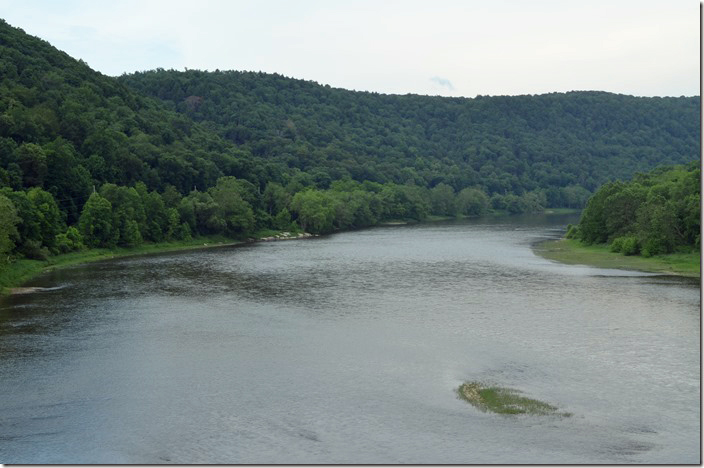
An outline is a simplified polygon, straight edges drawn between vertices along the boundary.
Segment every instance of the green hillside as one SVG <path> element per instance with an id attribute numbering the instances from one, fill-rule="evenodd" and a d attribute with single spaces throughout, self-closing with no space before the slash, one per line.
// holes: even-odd
<path id="1" fill-rule="evenodd" d="M 535 96 L 456 98 L 387 95 L 348 91 L 276 75 L 246 72 L 152 71 L 114 78 L 102 75 L 45 42 L 0 20 L 0 265 L 20 259 L 41 259 L 86 248 L 134 247 L 144 243 L 187 242 L 193 237 L 214 236 L 243 239 L 266 230 L 325 232 L 367 226 L 391 219 L 422 220 L 432 216 L 476 216 L 498 209 L 512 213 L 540 211 L 545 207 L 581 207 L 600 184 L 660 165 L 699 160 L 699 98 L 641 98 L 597 92 L 580 92 Z"/>
<path id="2" fill-rule="evenodd" d="M 137 91 L 164 100 L 170 108 L 201 122 L 213 123 L 219 135 L 282 168 L 294 167 L 314 174 L 319 185 L 343 177 L 380 182 L 413 183 L 430 188 L 442 182 L 457 190 L 471 186 L 481 187 L 488 195 L 544 190 L 550 206 L 583 206 L 586 190 L 590 192 L 609 180 L 631 177 L 635 171 L 648 170 L 660 164 L 686 163 L 699 158 L 699 98 L 642 98 L 598 92 L 577 92 L 532 96 L 453 98 L 406 95 L 402 96 L 350 91 L 270 74 L 242 72 L 154 71 L 121 76 L 118 80 Z"/>
<path id="3" fill-rule="evenodd" d="M 48 190 L 62 202 L 70 221 L 75 221 L 94 185 L 98 187 L 106 182 L 129 186 L 141 180 L 151 189 L 163 189 L 170 183 L 186 194 L 195 186 L 205 188 L 214 185 L 218 177 L 225 175 L 249 176 L 245 168 L 252 164 L 251 157 L 187 117 L 169 110 L 157 100 L 141 96 L 114 79 L 93 71 L 84 63 L 73 59 L 44 41 L 30 36 L 0 20 L 0 185 L 19 190 L 37 186 Z"/>

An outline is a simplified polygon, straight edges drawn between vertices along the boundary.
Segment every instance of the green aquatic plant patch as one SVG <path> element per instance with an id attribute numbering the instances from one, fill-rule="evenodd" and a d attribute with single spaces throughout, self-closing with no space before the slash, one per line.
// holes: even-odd
<path id="1" fill-rule="evenodd" d="M 569 413 L 559 412 L 557 407 L 541 401 L 523 396 L 519 390 L 495 386 L 486 386 L 478 382 L 464 382 L 457 390 L 459 397 L 468 402 L 482 411 L 508 415 L 524 414 L 537 415 L 556 415 L 566 417 L 572 415 Z"/>

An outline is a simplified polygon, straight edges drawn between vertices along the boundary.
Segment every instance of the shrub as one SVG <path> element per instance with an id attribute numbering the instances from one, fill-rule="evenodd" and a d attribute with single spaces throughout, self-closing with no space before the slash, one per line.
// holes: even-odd
<path id="1" fill-rule="evenodd" d="M 84 247 L 82 236 L 76 227 L 69 227 L 66 232 L 56 235 L 56 249 L 61 253 L 66 253 L 83 249 Z"/>
<path id="2" fill-rule="evenodd" d="M 669 253 L 667 246 L 662 240 L 655 238 L 650 238 L 646 239 L 642 248 L 641 251 L 642 256 L 646 257 L 650 257 L 656 255 L 662 254 Z"/>
<path id="3" fill-rule="evenodd" d="M 610 252 L 618 252 L 628 256 L 631 255 L 635 255 L 639 253 L 640 248 L 638 240 L 635 236 L 622 236 L 614 239 L 610 245 Z"/>
<path id="4" fill-rule="evenodd" d="M 46 247 L 42 246 L 41 241 L 37 240 L 27 240 L 22 247 L 21 251 L 27 259 L 43 260 L 47 260 L 50 254 L 49 249 Z"/>
<path id="5" fill-rule="evenodd" d="M 620 253 L 622 249 L 623 245 L 623 242 L 624 238 L 622 237 L 618 237 L 613 240 L 610 245 L 610 251 L 616 253 Z"/>
<path id="6" fill-rule="evenodd" d="M 634 236 L 626 236 L 622 238 L 623 240 L 621 251 L 624 255 L 636 255 L 640 252 L 638 239 Z"/>

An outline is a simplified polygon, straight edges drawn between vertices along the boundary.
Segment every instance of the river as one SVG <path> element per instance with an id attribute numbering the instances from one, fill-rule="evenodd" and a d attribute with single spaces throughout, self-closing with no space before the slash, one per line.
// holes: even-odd
<path id="1" fill-rule="evenodd" d="M 698 280 L 553 263 L 533 254 L 532 243 L 559 235 L 573 216 L 543 215 L 374 228 L 314 238 L 118 259 L 55 271 L 29 283 L 48 290 L 0 299 L 0 463 L 70 463 L 237 463 L 373 463 L 489 464 L 494 463 L 700 463 L 700 286 Z M 481 381 L 521 390 L 525 395 L 551 403 L 573 416 L 507 416 L 481 412 L 456 396 L 455 390 L 463 381 Z"/>

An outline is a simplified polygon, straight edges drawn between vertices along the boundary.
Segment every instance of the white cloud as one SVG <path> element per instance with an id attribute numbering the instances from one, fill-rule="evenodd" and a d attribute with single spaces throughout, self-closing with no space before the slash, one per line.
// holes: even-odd
<path id="1" fill-rule="evenodd" d="M 450 80 L 436 76 L 433 77 L 429 80 L 434 83 L 441 88 L 444 88 L 450 91 L 454 91 L 455 89 Z"/>

